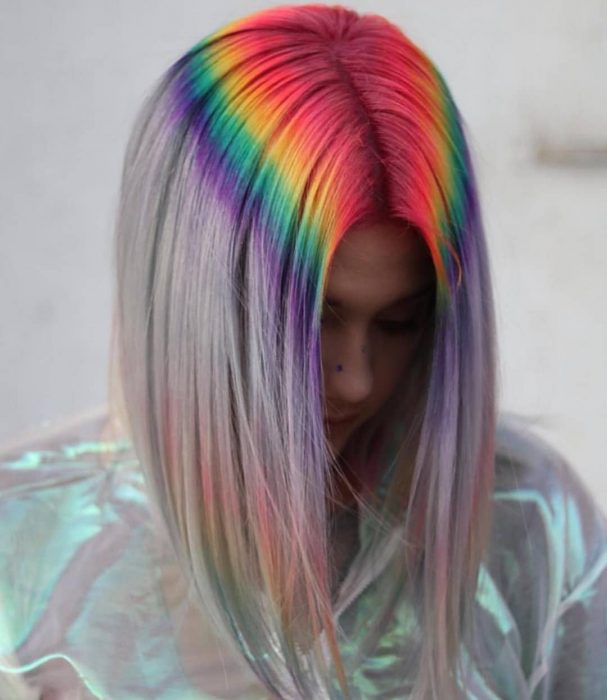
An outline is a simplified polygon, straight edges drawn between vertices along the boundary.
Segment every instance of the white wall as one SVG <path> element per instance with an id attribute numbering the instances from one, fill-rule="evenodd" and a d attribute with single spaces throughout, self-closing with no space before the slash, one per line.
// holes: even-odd
<path id="1" fill-rule="evenodd" d="M 434 59 L 445 76 L 466 119 L 477 164 L 496 287 L 501 357 L 501 407 L 543 419 L 545 435 L 568 457 L 607 508 L 607 471 L 603 466 L 607 410 L 606 340 L 607 172 L 607 3 L 595 0 L 575 4 L 564 0 L 396 1 L 349 3 L 355 10 L 380 12 L 396 22 Z M 111 297 L 110 246 L 123 149 L 136 110 L 154 79 L 198 39 L 229 20 L 266 4 L 223 1 L 220 11 L 200 1 L 34 0 L 19 2 L 1 1 L 0 6 L 0 77 L 3 127 L 0 133 L 0 312 L 0 444 L 27 430 L 105 402 Z"/>

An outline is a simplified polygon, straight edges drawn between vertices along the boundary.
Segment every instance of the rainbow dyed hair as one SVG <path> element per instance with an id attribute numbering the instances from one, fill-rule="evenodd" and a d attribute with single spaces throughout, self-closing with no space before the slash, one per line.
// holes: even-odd
<path id="1" fill-rule="evenodd" d="M 269 691 L 280 697 L 340 697 L 329 667 L 333 664 L 340 691 L 352 697 L 332 609 L 326 497 L 332 461 L 323 426 L 320 319 L 324 288 L 335 247 L 354 224 L 379 218 L 401 221 L 424 237 L 436 274 L 436 304 L 428 350 L 420 359 L 421 385 L 409 414 L 398 396 L 361 433 L 360 460 L 380 460 L 385 489 L 361 504 L 382 521 L 406 521 L 402 555 L 403 576 L 384 597 L 389 605 L 409 581 L 425 628 L 413 698 L 456 698 L 459 643 L 468 628 L 480 562 L 490 529 L 495 427 L 495 329 L 489 268 L 474 178 L 460 115 L 442 77 L 427 56 L 381 15 L 361 15 L 342 6 L 301 5 L 271 8 L 233 22 L 203 39 L 166 71 L 141 110 L 127 148 L 115 237 L 116 293 L 115 358 L 128 430 L 143 468 L 152 501 L 197 596 Z M 413 448 L 415 466 L 408 501 L 402 488 L 404 463 L 398 456 Z M 378 640 L 388 607 L 370 628 L 367 650 Z"/>

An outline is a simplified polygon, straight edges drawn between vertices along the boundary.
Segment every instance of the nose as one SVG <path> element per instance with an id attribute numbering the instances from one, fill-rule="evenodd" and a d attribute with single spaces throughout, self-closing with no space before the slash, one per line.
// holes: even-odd
<path id="1" fill-rule="evenodd" d="M 364 330 L 350 329 L 348 333 L 343 333 L 339 343 L 329 343 L 329 347 L 323 348 L 323 359 L 326 393 L 327 397 L 331 397 L 329 401 L 337 405 L 352 406 L 360 404 L 367 400 L 373 390 L 373 370 L 371 348 Z M 347 407 L 343 412 L 348 412 Z"/>

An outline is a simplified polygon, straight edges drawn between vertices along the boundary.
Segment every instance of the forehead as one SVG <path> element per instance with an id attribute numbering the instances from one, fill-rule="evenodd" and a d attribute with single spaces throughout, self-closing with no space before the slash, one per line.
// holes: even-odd
<path id="1" fill-rule="evenodd" d="M 325 290 L 326 296 L 337 297 L 353 305 L 380 304 L 417 291 L 434 278 L 434 270 L 428 250 L 420 234 L 412 228 L 408 228 L 403 224 L 382 222 L 357 226 L 349 230 L 344 236 L 335 252 L 328 275 Z"/>

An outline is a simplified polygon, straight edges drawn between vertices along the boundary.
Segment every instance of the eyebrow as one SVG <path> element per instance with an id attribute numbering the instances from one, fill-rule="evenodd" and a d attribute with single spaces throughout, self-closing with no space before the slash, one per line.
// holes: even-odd
<path id="1" fill-rule="evenodd" d="M 435 291 L 435 284 L 433 283 L 425 287 L 412 293 L 402 296 L 387 304 L 385 308 L 388 308 L 404 302 L 410 302 L 415 301 L 428 295 Z M 331 297 L 325 297 L 325 303 L 330 306 L 337 308 L 343 308 L 344 304 L 340 301 Z"/>

